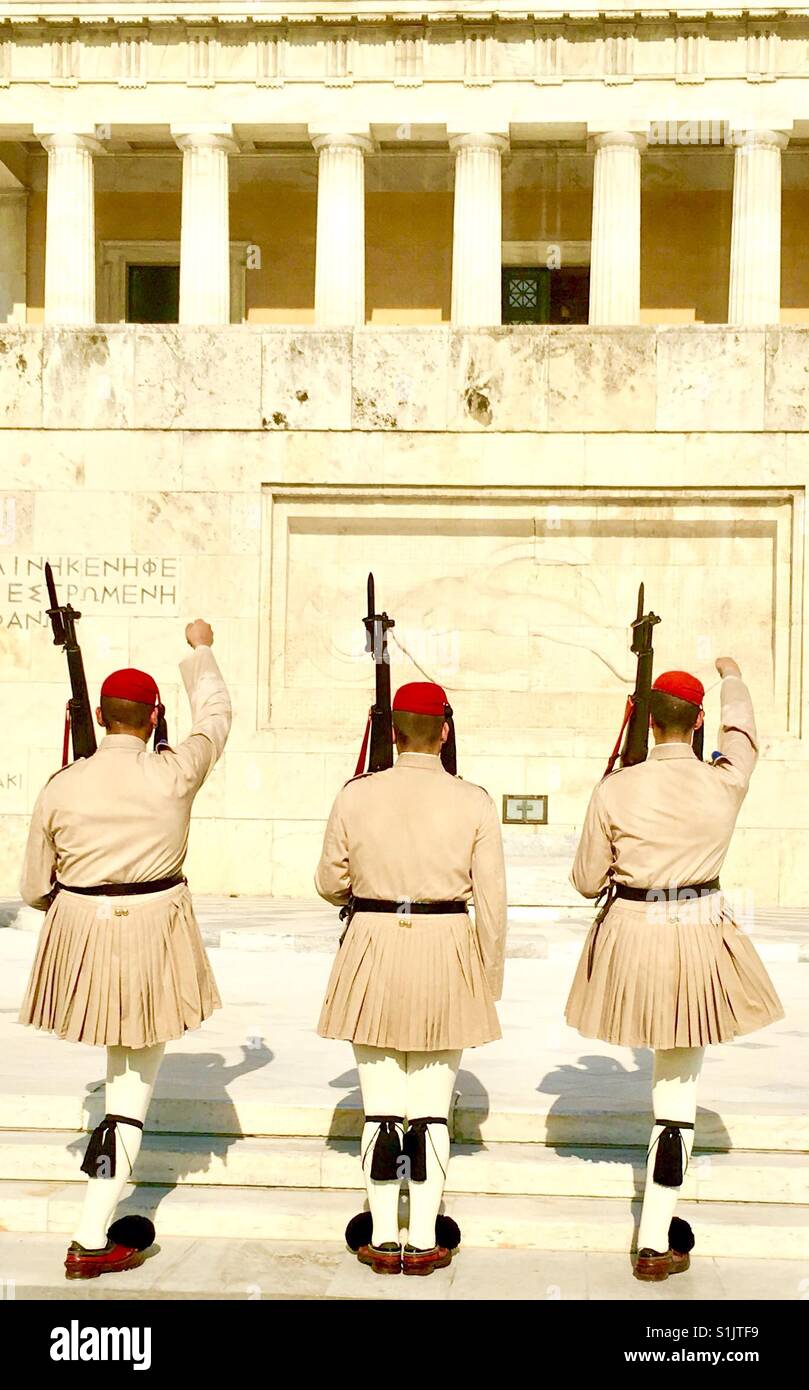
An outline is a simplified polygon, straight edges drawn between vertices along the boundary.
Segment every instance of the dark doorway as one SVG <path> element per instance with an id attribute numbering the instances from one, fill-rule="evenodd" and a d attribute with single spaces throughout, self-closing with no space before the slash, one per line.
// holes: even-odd
<path id="1" fill-rule="evenodd" d="M 589 320 L 589 291 L 590 271 L 588 266 L 563 268 L 551 271 L 550 314 L 550 322 L 556 324 L 587 324 Z"/>
<path id="2" fill-rule="evenodd" d="M 138 323 L 177 323 L 179 319 L 179 265 L 139 264 L 128 264 L 127 269 L 127 322 Z"/>

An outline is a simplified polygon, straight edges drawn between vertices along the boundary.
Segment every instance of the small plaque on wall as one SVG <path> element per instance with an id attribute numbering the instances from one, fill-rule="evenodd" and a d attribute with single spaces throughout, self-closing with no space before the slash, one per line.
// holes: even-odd
<path id="1" fill-rule="evenodd" d="M 503 802 L 502 819 L 504 824 L 540 824 L 544 825 L 548 823 L 548 796 L 544 794 L 539 795 L 523 794 L 503 794 Z"/>

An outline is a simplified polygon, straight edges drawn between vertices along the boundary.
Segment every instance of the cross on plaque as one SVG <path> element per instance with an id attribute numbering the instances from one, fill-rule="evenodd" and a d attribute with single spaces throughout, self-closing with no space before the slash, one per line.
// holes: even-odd
<path id="1" fill-rule="evenodd" d="M 533 795 L 505 794 L 503 798 L 502 819 L 504 824 L 547 824 L 548 804 L 548 798 L 546 794 L 539 794 Z"/>

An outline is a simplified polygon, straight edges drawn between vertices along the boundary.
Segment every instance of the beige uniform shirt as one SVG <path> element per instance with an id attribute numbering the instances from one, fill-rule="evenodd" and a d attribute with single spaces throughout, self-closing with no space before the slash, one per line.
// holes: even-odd
<path id="1" fill-rule="evenodd" d="M 186 852 L 193 799 L 223 751 L 232 721 L 229 695 L 211 648 L 201 645 L 179 665 L 193 713 L 191 735 L 172 750 L 155 753 L 137 736 L 106 734 L 94 756 L 78 760 L 51 778 L 39 795 L 33 811 L 20 886 L 21 897 L 32 907 L 46 909 L 54 876 L 64 885 L 84 887 L 108 883 L 144 882 L 176 875 L 181 871 Z"/>
<path id="2" fill-rule="evenodd" d="M 708 881 L 718 876 L 757 757 L 757 738 L 752 703 L 747 687 L 740 678 L 727 677 L 722 681 L 719 747 L 721 758 L 712 765 L 695 759 L 690 744 L 676 743 L 660 744 L 650 749 L 646 762 L 613 773 L 598 784 L 591 797 L 571 875 L 572 883 L 584 897 L 595 898 L 610 879 L 639 888 L 682 886 Z"/>
<path id="3" fill-rule="evenodd" d="M 340 790 L 330 815 L 315 881 L 318 893 L 334 905 L 345 905 L 350 895 L 387 900 L 474 901 L 477 938 L 486 977 L 495 999 L 501 997 L 507 912 L 504 858 L 500 826 L 494 802 L 483 788 L 446 773 L 438 756 L 403 752 L 391 769 L 354 779 Z"/>

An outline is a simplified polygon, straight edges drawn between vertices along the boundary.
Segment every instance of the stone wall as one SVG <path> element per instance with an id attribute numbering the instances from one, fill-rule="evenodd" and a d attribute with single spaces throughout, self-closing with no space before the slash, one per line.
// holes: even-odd
<path id="1" fill-rule="evenodd" d="M 425 673 L 448 686 L 458 717 L 461 772 L 493 793 L 548 794 L 549 825 L 505 827 L 513 902 L 574 902 L 565 878 L 586 802 L 613 742 L 633 673 L 627 631 L 640 580 L 663 622 L 657 630 L 658 667 L 686 666 L 706 680 L 709 752 L 719 711 L 713 657 L 727 651 L 738 657 L 756 698 L 763 754 L 726 869 L 726 883 L 750 889 L 759 903 L 798 904 L 804 891 L 799 865 L 807 826 L 803 693 L 804 492 L 809 461 L 809 330 L 523 328 L 465 332 L 437 327 L 337 331 L 244 327 L 228 328 L 10 329 L 0 335 L 0 707 L 6 734 L 0 778 L 0 893 L 14 891 L 31 801 L 58 761 L 67 681 L 63 654 L 52 646 L 44 611 L 42 563 L 52 560 L 60 589 L 84 614 L 79 628 L 93 697 L 107 670 L 130 663 L 151 669 L 165 693 L 174 738 L 188 727 L 177 671 L 188 617 L 210 617 L 237 711 L 229 751 L 197 802 L 188 873 L 198 891 L 307 894 L 330 799 L 353 769 L 372 686 L 372 666 L 362 651 L 365 577 L 373 567 L 380 602 L 394 617 L 393 683 Z"/>

